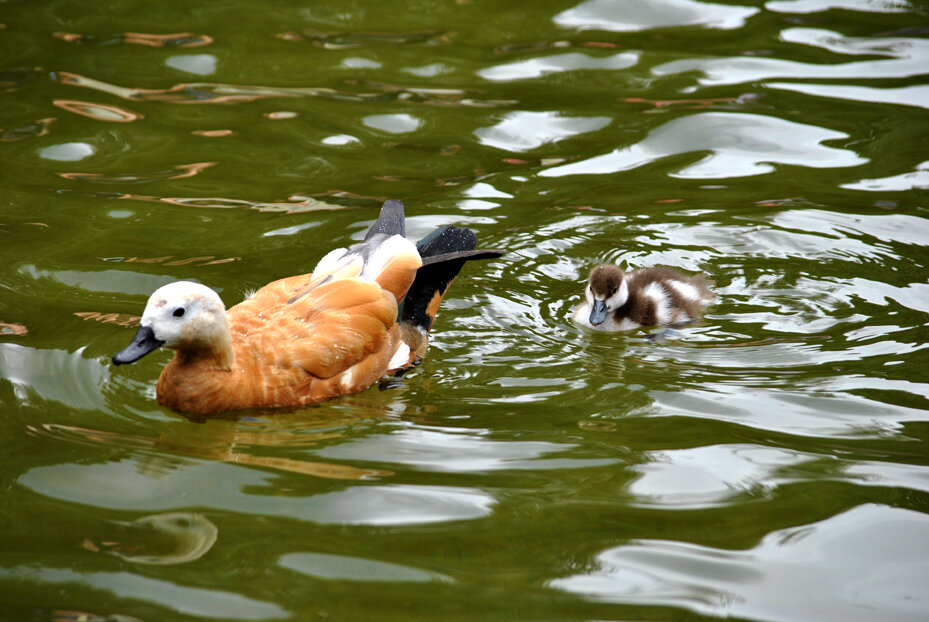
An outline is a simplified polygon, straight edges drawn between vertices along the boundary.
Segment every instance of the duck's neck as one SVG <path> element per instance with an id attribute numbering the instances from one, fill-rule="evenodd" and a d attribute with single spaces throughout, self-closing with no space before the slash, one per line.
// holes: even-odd
<path id="1" fill-rule="evenodd" d="M 227 330 L 219 339 L 215 339 L 208 347 L 184 349 L 177 350 L 176 358 L 179 365 L 186 365 L 199 364 L 218 371 L 231 371 L 235 368 L 236 360 L 235 352 L 232 343 L 231 336 Z"/>

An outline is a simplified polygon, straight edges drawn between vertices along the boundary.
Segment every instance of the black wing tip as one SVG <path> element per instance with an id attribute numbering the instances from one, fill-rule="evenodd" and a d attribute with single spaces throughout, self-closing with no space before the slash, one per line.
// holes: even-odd
<path id="1" fill-rule="evenodd" d="M 500 249 L 471 249 L 445 253 L 423 257 L 423 264 L 417 271 L 416 277 L 403 302 L 399 318 L 401 322 L 413 325 L 427 333 L 431 330 L 435 317 L 436 308 L 433 303 L 437 295 L 440 301 L 467 261 L 497 258 L 506 253 Z"/>
<path id="2" fill-rule="evenodd" d="M 464 261 L 490 259 L 500 257 L 506 254 L 505 251 L 498 249 L 474 249 L 472 250 L 459 251 L 427 256 L 422 259 L 424 266 L 455 260 L 460 260 Z"/>
<path id="3" fill-rule="evenodd" d="M 474 232 L 468 228 L 445 225 L 434 230 L 417 243 L 417 250 L 423 258 L 448 254 L 450 253 L 475 250 L 477 243 L 477 238 Z"/>

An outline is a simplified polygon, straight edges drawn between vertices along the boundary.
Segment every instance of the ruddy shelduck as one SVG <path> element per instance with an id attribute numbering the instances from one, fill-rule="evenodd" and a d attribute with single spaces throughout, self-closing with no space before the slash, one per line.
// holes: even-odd
<path id="1" fill-rule="evenodd" d="M 632 329 L 641 326 L 672 326 L 688 323 L 699 317 L 705 307 L 716 295 L 709 288 L 710 283 L 703 274 L 688 276 L 670 268 L 659 267 L 640 269 L 627 274 L 616 265 L 602 264 L 591 270 L 585 292 L 585 300 L 574 310 L 573 319 L 577 324 L 600 331 L 616 331 Z"/>
<path id="2" fill-rule="evenodd" d="M 366 389 L 386 375 L 404 370 L 417 363 L 425 353 L 428 335 L 443 295 L 466 261 L 502 256 L 502 250 L 476 250 L 476 236 L 467 228 L 441 226 L 416 244 L 405 238 L 403 203 L 388 200 L 362 242 L 352 247 L 335 249 L 320 259 L 312 273 L 284 278 L 268 284 L 227 311 L 217 292 L 199 283 L 180 281 L 158 288 L 149 299 L 132 342 L 112 358 L 115 365 L 132 363 L 161 346 L 177 351 L 159 377 L 156 391 L 159 404 L 183 413 L 206 415 L 232 410 L 303 406 Z"/>

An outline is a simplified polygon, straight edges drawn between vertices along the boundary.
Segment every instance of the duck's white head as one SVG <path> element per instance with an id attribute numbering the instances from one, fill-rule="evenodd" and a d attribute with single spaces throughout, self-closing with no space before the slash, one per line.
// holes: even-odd
<path id="1" fill-rule="evenodd" d="M 132 363 L 161 346 L 185 351 L 211 350 L 223 347 L 229 340 L 229 332 L 225 306 L 216 292 L 202 284 L 186 281 L 179 281 L 161 287 L 150 296 L 142 316 L 139 330 L 129 345 L 113 357 L 113 364 Z"/>
<path id="2" fill-rule="evenodd" d="M 591 272 L 585 292 L 586 299 L 590 309 L 589 321 L 592 326 L 598 326 L 605 320 L 608 314 L 623 306 L 628 299 L 629 291 L 624 272 L 617 265 L 603 264 L 594 268 Z"/>

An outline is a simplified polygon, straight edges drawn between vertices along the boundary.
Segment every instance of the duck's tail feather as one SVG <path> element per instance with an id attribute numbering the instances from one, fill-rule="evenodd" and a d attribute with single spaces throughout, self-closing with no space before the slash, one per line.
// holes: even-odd
<path id="1" fill-rule="evenodd" d="M 402 202 L 398 200 L 388 200 L 383 203 L 378 219 L 371 227 L 365 236 L 365 242 L 380 232 L 388 236 L 396 235 L 405 236 L 405 226 L 404 207 Z"/>
<path id="2" fill-rule="evenodd" d="M 446 226 L 433 231 L 416 245 L 424 264 L 417 270 L 416 276 L 406 295 L 399 312 L 399 322 L 417 328 L 424 333 L 428 333 L 431 328 L 443 296 L 463 266 L 468 261 L 498 257 L 504 254 L 500 249 L 475 249 L 477 242 L 475 234 L 470 229 Z"/>

